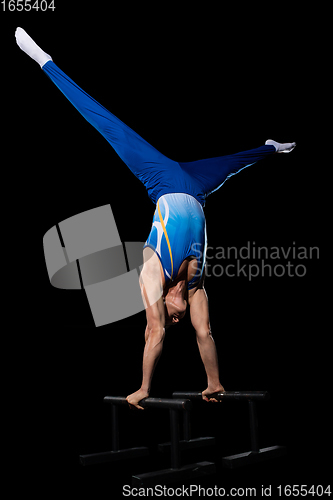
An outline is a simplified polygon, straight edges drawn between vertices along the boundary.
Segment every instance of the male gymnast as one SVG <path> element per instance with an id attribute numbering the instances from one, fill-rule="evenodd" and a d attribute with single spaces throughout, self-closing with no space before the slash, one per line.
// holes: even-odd
<path id="1" fill-rule="evenodd" d="M 144 265 L 140 277 L 140 285 L 146 312 L 147 321 L 143 359 L 143 373 L 141 388 L 126 398 L 131 408 L 143 409 L 138 403 L 149 395 L 154 370 L 161 354 L 166 328 L 181 321 L 189 305 L 191 322 L 195 330 L 199 350 L 207 376 L 207 389 L 202 392 L 203 400 L 217 402 L 213 395 L 224 390 L 219 378 L 218 358 L 214 341 L 211 333 L 207 295 L 203 285 L 206 247 L 206 226 L 203 208 L 207 197 L 222 186 L 227 179 L 244 168 L 275 153 L 288 153 L 294 149 L 295 143 L 280 143 L 270 140 L 258 148 L 231 155 L 183 163 L 171 160 L 158 151 L 86 93 L 55 65 L 51 57 L 40 48 L 22 28 L 17 28 L 15 35 L 18 46 L 38 63 L 46 74 L 89 123 L 101 133 L 132 172 L 145 186 L 150 198 L 156 206 L 151 230 L 143 250 Z"/>

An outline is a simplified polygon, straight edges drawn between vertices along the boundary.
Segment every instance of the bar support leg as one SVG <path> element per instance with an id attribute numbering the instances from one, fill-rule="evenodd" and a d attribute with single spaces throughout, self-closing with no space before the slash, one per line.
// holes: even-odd
<path id="1" fill-rule="evenodd" d="M 180 451 L 199 448 L 207 446 L 211 446 L 215 445 L 215 437 L 201 437 L 193 439 L 191 437 L 191 429 L 190 410 L 185 410 L 183 413 L 183 440 L 179 440 L 179 445 Z M 170 441 L 166 443 L 162 443 L 158 445 L 159 452 L 169 452 L 171 445 Z M 170 415 L 170 422 L 172 417 Z"/>
<path id="2" fill-rule="evenodd" d="M 112 414 L 112 451 L 115 452 L 119 451 L 119 425 L 118 408 L 115 404 L 111 406 Z"/>
<path id="3" fill-rule="evenodd" d="M 171 452 L 171 468 L 133 476 L 132 477 L 132 486 L 141 486 L 153 484 L 168 484 L 174 482 L 185 481 L 194 478 L 207 476 L 216 472 L 215 464 L 211 462 L 200 462 L 183 466 L 181 466 L 180 453 L 179 424 L 179 412 L 175 409 L 170 409 L 169 412 L 170 416 Z"/>
<path id="4" fill-rule="evenodd" d="M 114 461 L 130 459 L 149 455 L 149 451 L 147 447 L 137 447 L 125 449 L 119 449 L 119 421 L 118 406 L 112 403 L 111 410 L 111 415 L 112 419 L 111 424 L 111 451 L 97 453 L 85 455 L 80 455 L 80 463 L 85 466 L 86 465 L 96 464 L 109 462 Z"/>
<path id="5" fill-rule="evenodd" d="M 224 467 L 233 468 L 281 456 L 286 453 L 286 448 L 282 446 L 275 446 L 259 449 L 258 428 L 258 424 L 257 411 L 255 401 L 249 400 L 249 421 L 250 425 L 251 447 L 251 451 L 222 458 L 222 464 Z"/>
<path id="6" fill-rule="evenodd" d="M 251 451 L 254 453 L 259 453 L 258 427 L 257 409 L 254 401 L 249 401 L 249 420 L 250 424 L 251 446 Z"/>
<path id="7" fill-rule="evenodd" d="M 185 410 L 184 412 L 183 419 L 183 440 L 187 442 L 191 440 L 191 429 L 190 416 L 190 412 L 189 410 Z"/>
<path id="8" fill-rule="evenodd" d="M 179 425 L 179 419 L 178 410 L 170 409 L 170 425 L 171 447 L 171 469 L 180 469 L 180 448 Z"/>

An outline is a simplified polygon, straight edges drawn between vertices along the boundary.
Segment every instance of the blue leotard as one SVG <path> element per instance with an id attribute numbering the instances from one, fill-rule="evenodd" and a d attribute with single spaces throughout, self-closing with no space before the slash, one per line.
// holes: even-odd
<path id="1" fill-rule="evenodd" d="M 274 146 L 263 146 L 236 154 L 184 163 L 171 160 L 157 150 L 84 91 L 59 68 L 51 60 L 43 66 L 43 70 L 86 120 L 96 128 L 105 138 L 132 172 L 145 186 L 149 197 L 156 205 L 152 229 L 146 243 L 156 251 L 162 263 L 167 283 L 176 277 L 182 261 L 192 255 L 197 258 L 199 266 L 196 276 L 188 285 L 189 289 L 195 285 L 202 274 L 205 260 L 204 253 L 206 242 L 205 220 L 202 208 L 207 197 L 222 186 L 227 179 L 244 168 L 274 153 Z M 198 261 L 199 251 L 203 254 Z"/>
<path id="2" fill-rule="evenodd" d="M 194 288 L 200 280 L 205 265 L 206 245 L 207 241 L 206 236 L 206 226 L 204 213 L 202 207 L 196 199 L 190 195 L 182 193 L 171 193 L 161 196 L 158 200 L 154 216 L 152 228 L 145 245 L 152 248 L 156 253 L 160 259 L 163 269 L 166 283 L 172 281 L 177 275 L 182 262 L 189 257 L 197 258 L 197 271 L 195 275 L 188 283 L 188 289 Z"/>

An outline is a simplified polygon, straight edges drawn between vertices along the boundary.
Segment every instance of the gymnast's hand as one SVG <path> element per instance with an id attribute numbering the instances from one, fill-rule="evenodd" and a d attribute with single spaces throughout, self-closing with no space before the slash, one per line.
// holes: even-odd
<path id="1" fill-rule="evenodd" d="M 221 400 L 218 400 L 213 396 L 217 394 L 217 393 L 224 392 L 225 390 L 221 384 L 217 387 L 212 388 L 208 387 L 205 391 L 202 392 L 202 397 L 204 401 L 211 402 L 221 402 Z"/>
<path id="2" fill-rule="evenodd" d="M 148 396 L 148 392 L 141 389 L 140 389 L 134 393 L 126 397 L 127 402 L 129 403 L 130 409 L 134 409 L 136 408 L 141 410 L 145 409 L 138 404 L 142 399 L 149 397 Z"/>

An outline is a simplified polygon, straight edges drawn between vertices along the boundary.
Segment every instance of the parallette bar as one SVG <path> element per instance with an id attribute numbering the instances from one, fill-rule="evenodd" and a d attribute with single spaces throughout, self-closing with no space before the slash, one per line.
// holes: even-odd
<path id="1" fill-rule="evenodd" d="M 220 400 L 228 399 L 233 400 L 268 400 L 270 396 L 267 391 L 225 391 L 214 395 L 214 398 Z M 174 392 L 172 396 L 175 398 L 179 399 L 202 400 L 202 392 Z"/>
<path id="2" fill-rule="evenodd" d="M 191 401 L 186 398 L 176 398 L 172 399 L 158 398 L 153 398 L 149 397 L 144 399 L 139 402 L 139 405 L 145 408 L 175 409 L 176 410 L 191 410 Z M 104 397 L 104 402 L 116 405 L 129 405 L 125 397 L 117 396 L 108 396 Z"/>

